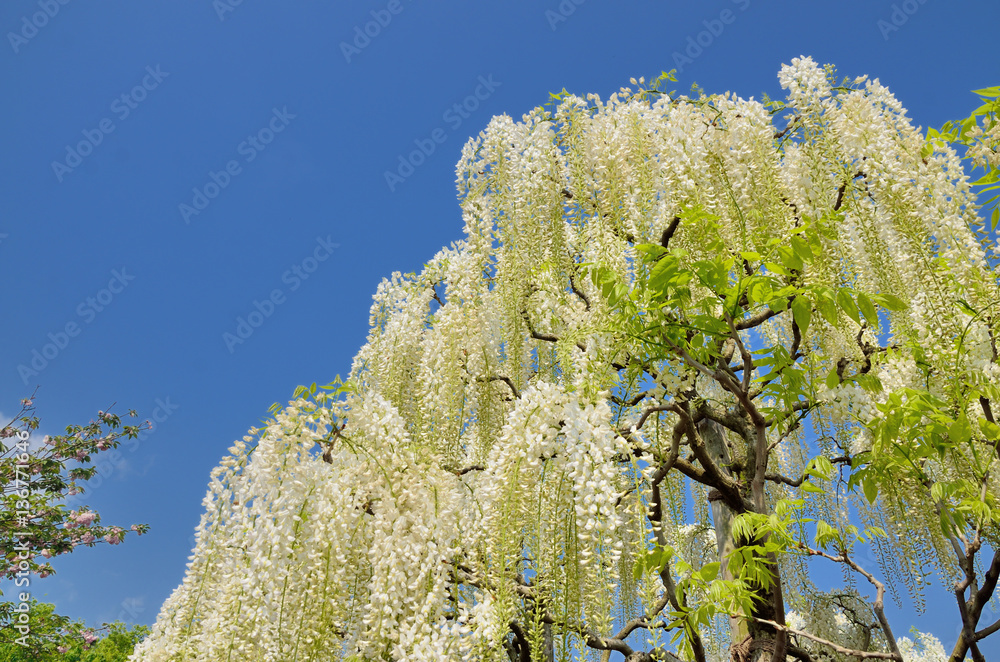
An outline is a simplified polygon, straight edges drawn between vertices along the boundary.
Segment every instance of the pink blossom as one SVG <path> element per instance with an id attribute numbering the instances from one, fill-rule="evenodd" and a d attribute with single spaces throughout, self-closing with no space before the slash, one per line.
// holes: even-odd
<path id="1" fill-rule="evenodd" d="M 22 399 L 21 403 L 23 407 L 28 407 L 32 406 L 33 402 L 32 399 L 25 398 L 27 399 Z"/>
<path id="2" fill-rule="evenodd" d="M 75 517 L 76 522 L 80 525 L 85 526 L 92 524 L 96 518 L 97 514 L 93 512 L 85 512 L 80 514 Z"/>
<path id="3" fill-rule="evenodd" d="M 88 532 L 82 536 L 81 541 L 84 544 L 92 544 L 95 540 L 95 536 Z"/>
<path id="4" fill-rule="evenodd" d="M 85 631 L 81 633 L 84 640 L 87 645 L 94 643 L 98 638 L 94 635 L 92 631 Z"/>
<path id="5" fill-rule="evenodd" d="M 79 461 L 83 461 L 87 454 L 88 453 L 84 450 L 79 450 L 76 454 L 76 459 Z"/>
<path id="6" fill-rule="evenodd" d="M 123 537 L 124 539 L 124 534 L 123 530 L 117 527 L 112 527 L 108 534 L 103 537 L 105 541 L 112 545 L 116 545 L 122 542 Z"/>
<path id="7" fill-rule="evenodd" d="M 52 558 L 54 556 L 51 550 L 47 549 L 43 549 L 40 553 L 41 556 L 48 559 L 48 558 Z"/>
<path id="8" fill-rule="evenodd" d="M 65 654 L 69 650 L 68 647 L 64 646 L 58 646 L 57 648 L 57 652 L 61 654 Z"/>

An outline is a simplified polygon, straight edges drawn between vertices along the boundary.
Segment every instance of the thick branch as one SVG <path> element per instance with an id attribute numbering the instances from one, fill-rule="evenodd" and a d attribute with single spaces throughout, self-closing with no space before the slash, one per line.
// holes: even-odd
<path id="1" fill-rule="evenodd" d="M 583 291 L 579 289 L 572 277 L 570 277 L 570 282 L 572 291 L 584 302 L 586 311 L 590 311 L 591 305 L 589 299 Z"/>
<path id="2" fill-rule="evenodd" d="M 976 632 L 975 634 L 977 641 L 985 638 L 995 633 L 1000 630 L 1000 619 L 999 619 L 993 623 L 993 624 L 982 630 Z"/>
<path id="3" fill-rule="evenodd" d="M 657 469 L 651 481 L 651 504 L 647 512 L 647 517 L 652 527 L 658 546 L 662 548 L 667 547 L 667 541 L 662 528 L 662 516 L 660 483 L 678 459 L 680 444 L 685 417 L 681 409 L 681 422 L 676 426 L 673 434 L 669 456 L 662 466 Z M 668 564 L 660 569 L 659 574 L 666 593 L 658 604 L 657 608 L 644 618 L 643 622 L 652 618 L 665 606 L 667 600 L 677 612 L 685 611 L 684 594 L 679 595 Z M 699 635 L 695 632 L 691 632 L 691 645 L 697 662 L 705 662 L 705 651 Z M 639 622 L 629 629 L 628 625 L 622 629 L 624 636 L 618 635 L 622 639 L 643 623 Z"/>
<path id="4" fill-rule="evenodd" d="M 885 589 L 884 584 L 875 578 L 872 574 L 865 570 L 849 557 L 845 553 L 835 557 L 820 550 L 813 549 L 803 546 L 804 550 L 810 555 L 819 556 L 840 563 L 846 564 L 861 575 L 876 588 L 876 598 L 873 608 L 891 651 L 894 657 L 890 659 L 903 660 L 898 648 L 889 623 L 884 613 L 884 601 Z"/>
<path id="5" fill-rule="evenodd" d="M 513 620 L 510 623 L 510 630 L 514 635 L 516 644 L 516 648 L 519 658 L 519 662 L 531 662 L 531 648 L 525 632 L 517 621 Z"/>
<path id="6" fill-rule="evenodd" d="M 482 378 L 489 382 L 497 381 L 501 381 L 505 383 L 511 390 L 515 398 L 520 398 L 520 394 L 513 381 L 509 377 L 503 376 L 492 376 L 487 378 Z"/>
<path id="7" fill-rule="evenodd" d="M 896 653 L 890 653 L 863 651 L 845 648 L 834 643 L 808 633 L 788 627 L 766 619 L 754 618 L 756 622 L 768 625 L 784 632 L 793 634 L 811 640 L 828 647 L 841 654 L 858 657 L 864 659 L 885 659 L 894 660 L 901 662 L 902 658 L 900 654 Z"/>
<path id="8" fill-rule="evenodd" d="M 456 470 L 452 472 L 457 476 L 461 476 L 474 471 L 484 471 L 485 467 L 481 465 L 471 465 L 471 466 Z"/>
<path id="9" fill-rule="evenodd" d="M 833 208 L 834 211 L 839 211 L 842 205 L 848 182 L 844 182 L 838 189 L 838 195 L 835 204 Z M 866 176 L 863 171 L 858 171 L 851 180 L 857 179 L 859 177 L 864 177 Z"/>
<path id="10" fill-rule="evenodd" d="M 669 243 L 675 232 L 681 220 L 679 216 L 675 216 L 667 227 L 663 232 L 661 238 L 661 245 L 664 249 L 669 247 Z"/>
<path id="11" fill-rule="evenodd" d="M 547 342 L 558 343 L 560 340 L 556 335 L 541 333 L 536 331 L 531 323 L 530 318 L 526 310 L 522 310 L 522 315 L 531 336 L 534 339 Z M 577 347 L 586 353 L 587 350 L 586 346 L 581 343 L 577 343 Z"/>
<path id="12" fill-rule="evenodd" d="M 747 330 L 761 325 L 762 323 L 775 316 L 779 313 L 770 308 L 768 308 L 752 316 L 739 319 L 735 325 L 737 330 Z"/>

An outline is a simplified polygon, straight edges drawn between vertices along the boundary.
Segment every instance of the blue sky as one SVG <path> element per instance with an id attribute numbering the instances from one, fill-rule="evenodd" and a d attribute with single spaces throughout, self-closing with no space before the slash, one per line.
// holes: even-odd
<path id="1" fill-rule="evenodd" d="M 453 171 L 463 143 L 501 112 L 517 118 L 556 91 L 611 93 L 634 77 L 679 67 L 679 91 L 696 81 L 709 92 L 732 90 L 743 96 L 781 96 L 776 77 L 780 65 L 803 53 L 848 75 L 870 74 L 889 86 L 922 127 L 965 115 L 977 104 L 969 90 L 1000 83 L 995 43 L 1000 7 L 994 0 L 939 0 L 810 2 L 545 0 L 498 3 L 385 0 L 346 3 L 185 0 L 166 2 L 7 0 L 0 7 L 0 72 L 3 82 L 0 140 L 0 260 L 7 322 L 0 330 L 0 410 L 9 414 L 40 383 L 36 404 L 46 432 L 89 419 L 112 403 L 161 420 L 141 444 L 129 444 L 88 495 L 107 523 L 149 522 L 150 535 L 58 559 L 56 576 L 35 584 L 36 597 L 55 602 L 60 612 L 95 623 L 115 619 L 151 624 L 161 603 L 182 578 L 210 472 L 234 440 L 266 416 L 270 403 L 288 400 L 295 386 L 344 375 L 365 337 L 371 296 L 382 276 L 419 269 L 440 247 L 463 236 Z M 49 359 L 31 360 L 70 324 L 77 330 Z M 954 627 L 939 628 L 933 613 L 914 622 L 953 642 Z M 422 144 L 427 155 L 412 171 L 399 163 Z M 941 590 L 931 600 L 948 601 L 944 613 L 953 624 L 953 599 Z M 239 325 L 254 313 L 255 327 Z"/>

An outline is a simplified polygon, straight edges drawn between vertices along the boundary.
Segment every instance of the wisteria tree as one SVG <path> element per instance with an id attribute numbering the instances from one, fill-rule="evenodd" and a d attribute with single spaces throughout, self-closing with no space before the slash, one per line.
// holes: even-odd
<path id="1" fill-rule="evenodd" d="M 175 660 L 632 660 L 944 660 L 940 642 L 924 634 L 911 641 L 887 616 L 884 602 L 948 598 L 959 634 L 950 660 L 984 660 L 983 641 L 1000 627 L 989 614 L 1000 570 L 997 321 L 996 252 L 960 158 L 945 135 L 928 143 L 884 86 L 864 78 L 837 83 L 832 72 L 803 57 L 780 71 L 787 102 L 745 100 L 730 94 L 676 96 L 640 81 L 605 100 L 563 93 L 517 122 L 503 115 L 464 148 L 457 179 L 467 238 L 442 251 L 418 274 L 394 275 L 379 286 L 371 313 L 371 332 L 345 382 L 303 389 L 263 428 L 251 430 L 214 472 L 188 573 L 132 659 L 144 662 Z M 990 141 L 990 123 L 964 137 Z M 840 588 L 820 586 L 833 575 L 844 577 Z"/>

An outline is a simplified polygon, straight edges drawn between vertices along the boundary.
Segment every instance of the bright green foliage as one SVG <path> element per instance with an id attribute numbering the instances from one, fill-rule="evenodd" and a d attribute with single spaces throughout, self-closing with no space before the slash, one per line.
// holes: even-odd
<path id="1" fill-rule="evenodd" d="M 12 628 L 5 624 L 0 624 L 0 662 L 123 662 L 129 658 L 135 647 L 149 632 L 149 627 L 138 625 L 129 626 L 120 622 L 109 623 L 97 630 L 86 628 L 83 623 L 56 614 L 54 605 L 31 600 L 30 607 L 31 634 L 27 639 L 27 646 L 15 641 L 20 635 Z M 83 635 L 95 640 L 88 644 Z"/>

